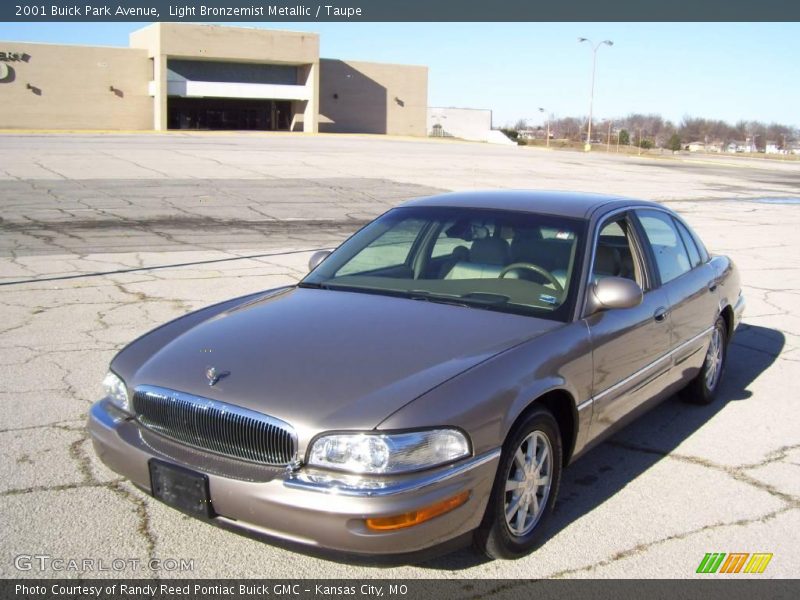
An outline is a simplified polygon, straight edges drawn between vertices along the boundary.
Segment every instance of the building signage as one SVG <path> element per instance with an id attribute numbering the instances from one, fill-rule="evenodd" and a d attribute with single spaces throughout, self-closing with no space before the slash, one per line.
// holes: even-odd
<path id="1" fill-rule="evenodd" d="M 0 61 L 7 62 L 14 62 L 23 61 L 27 62 L 29 55 L 20 52 L 16 52 L 0 51 Z"/>
<path id="2" fill-rule="evenodd" d="M 31 57 L 26 53 L 22 52 L 0 51 L 0 83 L 9 83 L 15 80 L 15 69 L 8 63 L 21 62 L 28 62 Z"/>

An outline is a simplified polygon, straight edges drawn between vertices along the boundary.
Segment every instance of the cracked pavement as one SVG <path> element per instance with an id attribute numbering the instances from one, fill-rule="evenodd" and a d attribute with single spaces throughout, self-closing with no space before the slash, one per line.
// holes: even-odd
<path id="1" fill-rule="evenodd" d="M 800 164 L 721 157 L 706 160 L 592 155 L 465 143 L 361 136 L 203 135 L 26 135 L 0 134 L 0 301 L 3 319 L 0 323 L 0 423 L 2 523 L 0 574 L 5 577 L 87 576 L 507 578 L 578 577 L 692 577 L 705 552 L 774 552 L 764 577 L 795 577 L 800 543 L 800 420 L 792 404 L 800 394 L 800 322 L 799 205 L 758 203 L 757 198 L 796 198 L 800 189 Z M 280 543 L 264 543 L 191 519 L 157 502 L 104 467 L 95 456 L 84 429 L 88 406 L 97 398 L 109 360 L 122 345 L 163 322 L 213 302 L 292 282 L 303 276 L 311 250 L 336 245 L 367 220 L 406 198 L 440 191 L 499 187 L 561 189 L 615 193 L 663 201 L 683 214 L 713 251 L 731 255 L 741 270 L 748 305 L 743 325 L 734 339 L 719 401 L 699 408 L 672 397 L 584 456 L 565 472 L 559 501 L 541 549 L 520 561 L 483 561 L 466 550 L 410 562 L 353 560 Z M 18 554 L 47 554 L 60 558 L 192 559 L 192 572 L 123 571 L 85 574 L 15 570 L 13 560 Z"/>

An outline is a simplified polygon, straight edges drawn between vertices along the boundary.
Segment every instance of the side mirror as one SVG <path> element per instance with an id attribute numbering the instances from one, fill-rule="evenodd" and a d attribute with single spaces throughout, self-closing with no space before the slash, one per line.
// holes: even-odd
<path id="1" fill-rule="evenodd" d="M 631 308 L 638 306 L 642 301 L 643 291 L 637 283 L 629 279 L 617 277 L 606 277 L 590 286 L 587 295 L 587 316 L 603 310 Z"/>
<path id="2" fill-rule="evenodd" d="M 332 253 L 326 250 L 321 250 L 314 253 L 310 258 L 308 264 L 309 272 L 314 270 L 318 266 Z"/>

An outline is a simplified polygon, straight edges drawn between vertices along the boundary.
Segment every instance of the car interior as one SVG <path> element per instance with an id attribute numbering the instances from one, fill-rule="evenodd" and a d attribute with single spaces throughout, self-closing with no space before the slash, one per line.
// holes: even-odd
<path id="1" fill-rule="evenodd" d="M 437 268 L 436 277 L 449 280 L 460 279 L 504 278 L 539 281 L 561 293 L 567 284 L 567 275 L 574 261 L 575 241 L 575 232 L 541 226 L 535 227 L 503 226 L 497 223 L 457 222 L 443 230 L 444 239 L 456 239 L 460 242 Z M 436 260 L 436 250 L 442 241 L 441 235 L 434 248 L 432 262 Z M 427 274 L 432 275 L 433 268 Z"/>
<path id="2" fill-rule="evenodd" d="M 407 218 L 392 223 L 341 264 L 327 263 L 331 272 L 325 284 L 388 293 L 403 293 L 428 299 L 448 300 L 512 310 L 526 308 L 559 313 L 552 318 L 566 318 L 566 304 L 579 255 L 580 223 L 568 219 L 538 215 L 490 214 L 486 211 L 475 211 L 475 215 L 427 219 Z"/>
<path id="3" fill-rule="evenodd" d="M 617 221 L 613 221 L 605 225 L 600 232 L 597 245 L 592 273 L 592 280 L 596 282 L 605 277 L 620 277 L 629 279 L 641 284 L 632 250 L 631 242 L 626 232 L 628 224 L 622 219 Z"/>

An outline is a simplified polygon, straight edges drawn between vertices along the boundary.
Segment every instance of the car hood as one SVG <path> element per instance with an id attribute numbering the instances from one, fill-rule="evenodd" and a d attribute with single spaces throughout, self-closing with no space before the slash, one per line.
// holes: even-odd
<path id="1" fill-rule="evenodd" d="M 193 325 L 158 347 L 130 375 L 129 385 L 149 384 L 177 390 L 237 405 L 277 417 L 293 424 L 302 436 L 324 429 L 371 429 L 398 409 L 439 384 L 503 350 L 557 327 L 560 323 L 518 315 L 372 294 L 314 289 L 294 288 L 238 306 Z M 205 372 L 212 367 L 226 375 L 211 387 Z M 148 335 L 134 343 L 148 345 Z"/>

